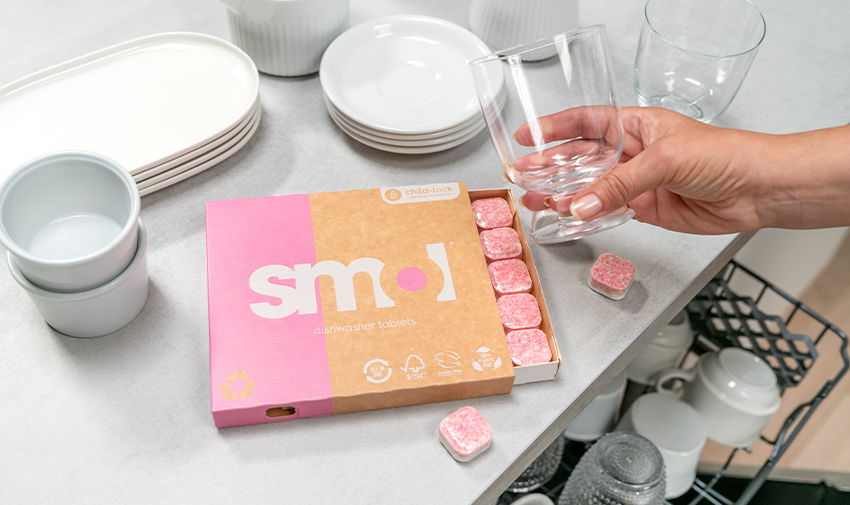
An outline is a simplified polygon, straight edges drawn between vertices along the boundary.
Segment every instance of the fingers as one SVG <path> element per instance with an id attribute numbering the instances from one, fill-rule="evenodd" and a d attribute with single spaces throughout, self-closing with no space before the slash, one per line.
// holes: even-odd
<path id="1" fill-rule="evenodd" d="M 556 210 L 560 216 L 570 216 L 570 205 L 572 201 L 572 197 L 565 197 L 558 200 L 551 195 L 546 195 L 530 192 L 528 192 L 520 198 L 520 204 L 524 207 L 533 212 L 537 212 L 549 210 Z"/>
<path id="2" fill-rule="evenodd" d="M 618 136 L 620 131 L 619 112 L 615 106 L 585 106 L 571 108 L 549 115 L 536 118 L 530 118 L 528 122 L 517 129 L 513 136 L 517 143 L 526 146 L 541 146 L 552 141 L 572 139 L 580 137 L 585 139 L 602 138 L 608 138 L 613 134 Z"/>
<path id="3" fill-rule="evenodd" d="M 595 140 L 575 139 L 545 150 L 541 152 L 535 152 L 519 158 L 514 161 L 511 167 L 520 172 L 528 172 L 545 169 L 564 164 L 575 158 L 583 158 L 597 154 L 605 148 L 605 142 Z"/>
<path id="4" fill-rule="evenodd" d="M 575 219 L 584 221 L 592 219 L 622 207 L 645 192 L 662 185 L 667 177 L 667 171 L 665 167 L 669 167 L 656 152 L 655 146 L 651 146 L 628 162 L 620 165 L 607 173 L 597 181 L 579 191 L 575 194 L 570 206 L 570 212 Z"/>

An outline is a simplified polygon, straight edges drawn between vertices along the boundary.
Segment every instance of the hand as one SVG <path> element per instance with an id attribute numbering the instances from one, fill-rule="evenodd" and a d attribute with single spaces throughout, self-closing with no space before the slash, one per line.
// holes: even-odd
<path id="1" fill-rule="evenodd" d="M 752 230 L 767 227 L 805 228 L 850 225 L 850 126 L 782 136 L 714 127 L 665 109 L 625 107 L 621 111 L 624 128 L 624 148 L 618 165 L 598 180 L 568 198 L 557 201 L 544 195 L 529 193 L 522 198 L 523 205 L 534 211 L 550 208 L 580 220 L 589 220 L 627 205 L 634 210 L 637 220 L 681 232 L 704 234 L 720 234 Z M 593 138 L 600 132 L 582 131 L 582 108 L 555 113 L 542 123 L 547 142 L 578 137 Z M 522 127 L 514 135 L 522 145 L 533 145 L 527 128 Z"/>

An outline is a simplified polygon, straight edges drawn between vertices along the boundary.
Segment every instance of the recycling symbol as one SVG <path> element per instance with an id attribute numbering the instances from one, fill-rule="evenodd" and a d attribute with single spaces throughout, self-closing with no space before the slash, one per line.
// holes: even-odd
<path id="1" fill-rule="evenodd" d="M 220 389 L 226 400 L 235 400 L 238 398 L 246 399 L 251 396 L 252 393 L 255 388 L 253 381 L 248 380 L 248 374 L 242 371 L 232 373 L 227 376 L 227 381 L 222 384 Z M 241 382 L 242 384 L 242 390 L 237 393 L 236 391 L 230 391 Z"/>

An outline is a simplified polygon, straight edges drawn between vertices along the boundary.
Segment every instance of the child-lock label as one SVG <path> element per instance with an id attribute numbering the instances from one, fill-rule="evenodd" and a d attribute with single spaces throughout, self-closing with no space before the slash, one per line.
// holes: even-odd
<path id="1" fill-rule="evenodd" d="M 458 183 L 443 183 L 441 184 L 435 184 L 408 186 L 403 186 L 380 189 L 381 195 L 385 202 L 391 204 L 401 204 L 425 202 L 456 199 L 460 194 L 460 188 Z"/>

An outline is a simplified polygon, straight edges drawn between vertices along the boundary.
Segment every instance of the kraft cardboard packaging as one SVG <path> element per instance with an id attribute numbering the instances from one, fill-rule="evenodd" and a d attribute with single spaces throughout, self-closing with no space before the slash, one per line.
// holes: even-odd
<path id="1" fill-rule="evenodd" d="M 212 410 L 216 426 L 224 427 L 509 393 L 514 381 L 514 373 L 465 185 L 454 183 L 208 202 L 206 206 Z"/>

